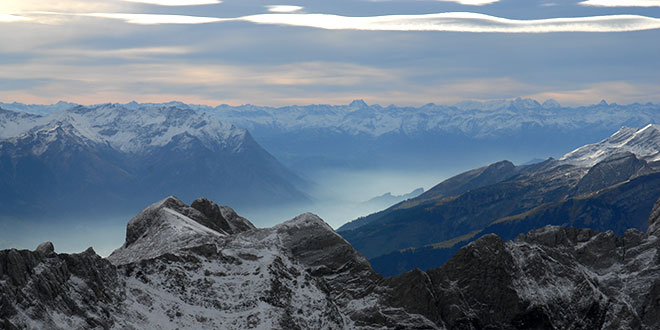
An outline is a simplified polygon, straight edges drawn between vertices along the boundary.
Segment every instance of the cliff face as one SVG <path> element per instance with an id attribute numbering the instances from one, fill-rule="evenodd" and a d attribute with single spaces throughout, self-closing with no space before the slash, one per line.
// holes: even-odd
<path id="1" fill-rule="evenodd" d="M 189 206 L 170 196 L 142 211 L 128 225 L 126 243 L 107 259 L 101 258 L 90 249 L 80 254 L 56 254 L 51 243 L 44 243 L 34 251 L 0 250 L 0 323 L 3 329 L 219 329 L 569 329 L 657 329 L 660 325 L 660 202 L 656 203 L 650 218 L 647 234 L 631 229 L 622 236 L 585 229 L 549 226 L 523 234 L 513 241 L 505 242 L 495 235 L 486 235 L 463 248 L 442 267 L 424 272 L 417 269 L 396 277 L 384 278 L 374 272 L 367 261 L 318 217 L 308 213 L 269 229 L 256 229 L 244 218 L 207 200 L 199 200 Z"/>
<path id="2" fill-rule="evenodd" d="M 123 282 L 116 269 L 110 262 L 99 257 L 91 248 L 79 254 L 55 254 L 51 243 L 44 243 L 34 251 L 0 250 L 0 323 L 3 329 L 93 329 L 98 328 L 109 329 L 115 322 L 115 318 L 126 313 L 125 306 L 119 305 L 125 295 L 125 290 L 120 286 Z"/>
<path id="3" fill-rule="evenodd" d="M 148 207 L 129 222 L 125 244 L 105 260 L 90 250 L 75 255 L 55 254 L 51 245 L 46 244 L 33 251 L 4 250 L 0 254 L 0 318 L 4 328 L 30 329 L 34 328 L 55 329 L 169 329 L 184 328 L 207 329 L 373 329 L 405 327 L 433 329 L 438 327 L 424 317 L 386 303 L 384 293 L 387 289 L 365 259 L 318 217 L 312 214 L 303 214 L 274 228 L 258 229 L 230 209 L 201 198 L 188 206 L 172 196 Z"/>
<path id="4" fill-rule="evenodd" d="M 491 327 L 501 329 L 656 329 L 660 327 L 660 259 L 659 246 L 660 200 L 653 207 L 647 233 L 631 229 L 622 236 L 615 236 L 611 231 L 601 233 L 588 229 L 569 228 L 549 226 L 520 235 L 513 241 L 505 242 L 495 235 L 487 235 L 463 248 L 442 267 L 424 272 L 415 270 L 384 281 L 396 289 L 390 297 L 393 304 L 410 308 L 434 321 L 451 329 L 478 329 Z"/>

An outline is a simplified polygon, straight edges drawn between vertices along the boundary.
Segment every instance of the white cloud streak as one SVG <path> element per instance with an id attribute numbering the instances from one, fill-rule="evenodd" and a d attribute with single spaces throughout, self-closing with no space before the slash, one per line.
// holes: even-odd
<path id="1" fill-rule="evenodd" d="M 281 13 L 252 15 L 234 18 L 226 18 L 157 14 L 97 13 L 75 14 L 59 14 L 64 15 L 86 16 L 122 20 L 129 23 L 145 25 L 162 24 L 197 24 L 239 21 L 244 21 L 259 24 L 306 27 L 330 30 L 398 31 L 433 31 L 456 32 L 485 33 L 544 33 L 567 32 L 623 32 L 660 29 L 660 18 L 635 15 L 614 15 L 600 16 L 527 20 L 508 19 L 482 14 L 466 12 L 448 12 L 446 13 L 411 15 L 395 15 L 364 17 L 351 17 L 327 14 Z"/>
<path id="2" fill-rule="evenodd" d="M 298 11 L 299 11 L 304 8 L 300 6 L 286 5 L 269 5 L 271 6 L 266 6 L 268 10 L 268 11 L 272 12 L 283 13 L 290 13 Z"/>
<path id="3" fill-rule="evenodd" d="M 15 15 L 5 14 L 0 13 L 0 23 L 4 23 L 2 22 L 8 23 L 15 22 L 30 21 L 31 19 L 29 18 Z"/>
<path id="4" fill-rule="evenodd" d="M 436 1 L 447 2 L 453 2 L 458 3 L 463 5 L 478 6 L 482 6 L 498 2 L 501 0 L 438 0 Z"/>
<path id="5" fill-rule="evenodd" d="M 660 7 L 660 0 L 587 0 L 579 3 L 580 5 L 587 6 L 610 7 Z"/>
<path id="6" fill-rule="evenodd" d="M 189 6 L 204 5 L 219 4 L 223 2 L 219 0 L 121 0 L 127 2 L 148 4 L 164 6 Z"/>
<path id="7" fill-rule="evenodd" d="M 168 24 L 200 24 L 226 21 L 227 19 L 208 17 L 177 15 L 167 15 L 145 14 L 108 13 L 90 13 L 88 14 L 76 14 L 80 16 L 85 16 L 103 18 L 123 20 L 128 23 L 143 25 Z"/>
<path id="8" fill-rule="evenodd" d="M 118 1 L 96 0 L 60 0 L 54 1 L 32 0 L 0 0 L 0 13 L 22 15 L 29 12 L 59 12 L 63 13 L 74 12 L 112 12 L 121 9 L 121 3 Z"/>
<path id="9" fill-rule="evenodd" d="M 567 18 L 558 18 L 531 20 L 515 20 L 468 12 L 451 12 L 445 13 L 418 15 L 399 15 L 364 17 L 351 17 L 323 14 L 265 14 L 240 17 L 233 20 L 247 21 L 259 24 L 268 24 L 298 26 L 334 30 L 404 31 L 437 31 L 487 33 L 540 33 L 563 32 L 618 32 L 660 29 L 660 19 L 650 17 L 634 15 L 619 15 Z"/>

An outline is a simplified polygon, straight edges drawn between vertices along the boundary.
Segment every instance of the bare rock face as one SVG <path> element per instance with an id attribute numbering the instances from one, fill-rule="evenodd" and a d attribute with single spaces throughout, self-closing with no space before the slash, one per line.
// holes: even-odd
<path id="1" fill-rule="evenodd" d="M 327 289 L 328 295 L 352 323 L 349 327 L 370 329 L 379 328 L 434 329 L 439 327 L 433 322 L 414 311 L 389 303 L 387 292 L 391 289 L 382 283 L 382 277 L 373 271 L 366 258 L 353 249 L 350 244 L 339 235 L 326 223 L 316 215 L 309 213 L 305 213 L 273 228 L 285 247 L 300 263 L 304 265 L 309 273 L 319 279 Z"/>
<path id="2" fill-rule="evenodd" d="M 660 199 L 654 206 L 649 220 L 649 224 L 647 232 L 650 235 L 654 235 L 660 237 Z"/>
<path id="3" fill-rule="evenodd" d="M 53 242 L 44 242 L 37 246 L 36 252 L 39 252 L 45 255 L 52 255 L 50 254 L 54 253 L 54 247 L 52 243 Z"/>
<path id="4" fill-rule="evenodd" d="M 628 180 L 636 174 L 646 166 L 646 161 L 637 158 L 636 155 L 628 151 L 622 151 L 611 155 L 589 169 L 587 173 L 578 183 L 575 188 L 577 195 L 595 191 Z"/>
<path id="5" fill-rule="evenodd" d="M 464 247 L 442 267 L 425 271 L 416 269 L 396 277 L 384 278 L 374 272 L 366 259 L 316 215 L 307 213 L 269 229 L 246 229 L 252 224 L 227 209 L 202 198 L 190 206 L 172 196 L 152 205 L 133 218 L 128 226 L 126 243 L 107 259 L 100 258 L 91 248 L 79 254 L 56 254 L 51 243 L 43 243 L 35 251 L 13 250 L 0 251 L 0 326 L 6 329 L 366 329 L 660 329 L 660 238 L 657 234 L 660 201 L 651 214 L 648 234 L 632 229 L 622 236 L 586 229 L 549 226 L 520 235 L 513 241 L 504 241 L 494 234 L 486 235 Z"/>
<path id="6" fill-rule="evenodd" d="M 115 323 L 116 315 L 121 315 L 125 309 L 117 305 L 122 299 L 121 281 L 113 265 L 100 257 L 91 249 L 79 254 L 55 254 L 50 243 L 44 243 L 36 251 L 20 250 L 8 250 L 0 251 L 0 324 L 5 329 L 62 329 L 69 328 L 92 329 L 110 329 Z M 51 250 L 44 253 L 44 246 Z"/>
<path id="7" fill-rule="evenodd" d="M 393 289 L 391 299 L 393 303 L 419 313 L 438 324 L 453 329 L 654 329 L 660 328 L 660 240 L 657 235 L 660 200 L 650 216 L 648 234 L 632 229 L 621 236 L 616 236 L 611 231 L 599 233 L 590 229 L 566 228 L 558 226 L 548 226 L 521 235 L 514 241 L 505 242 L 494 235 L 487 235 L 461 249 L 442 267 L 424 272 L 416 270 L 386 280 L 387 285 Z"/>
<path id="8" fill-rule="evenodd" d="M 238 216 L 234 210 L 225 206 L 220 206 L 205 198 L 198 198 L 190 206 L 203 214 L 205 218 L 197 220 L 202 224 L 212 229 L 219 231 L 223 231 L 232 234 L 249 230 L 255 229 L 255 226 L 248 220 L 242 217 Z"/>
<path id="9" fill-rule="evenodd" d="M 218 224 L 196 209 L 191 207 L 174 197 L 170 196 L 146 208 L 128 222 L 126 233 L 126 240 L 123 246 L 112 253 L 108 259 L 115 264 L 125 264 L 159 256 L 169 252 L 213 242 L 220 238 L 228 235 L 228 233 L 219 228 Z M 217 231 L 205 225 L 205 223 L 213 226 Z"/>
<path id="10" fill-rule="evenodd" d="M 304 214 L 273 228 L 258 229 L 231 209 L 201 198 L 189 206 L 174 197 L 169 197 L 147 207 L 128 223 L 125 244 L 106 259 L 99 258 L 91 249 L 76 255 L 56 254 L 51 244 L 43 243 L 35 252 L 11 250 L 0 251 L 0 325 L 8 329 L 145 329 L 150 328 L 177 329 L 438 329 L 438 325 L 423 316 L 389 302 L 386 295 L 390 290 L 371 268 L 368 262 L 316 215 Z"/>

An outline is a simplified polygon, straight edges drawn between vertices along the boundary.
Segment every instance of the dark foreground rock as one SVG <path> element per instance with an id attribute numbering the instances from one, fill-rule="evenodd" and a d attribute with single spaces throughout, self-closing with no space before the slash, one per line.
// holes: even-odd
<path id="1" fill-rule="evenodd" d="M 660 329 L 660 242 L 657 229 L 660 222 L 660 201 L 655 204 L 649 220 L 649 232 L 643 233 L 634 229 L 629 230 L 622 236 L 615 236 L 612 231 L 598 233 L 590 229 L 567 228 L 556 226 L 549 226 L 521 235 L 513 241 L 505 242 L 493 234 L 487 235 L 461 249 L 442 267 L 424 272 L 417 270 L 384 280 L 389 286 L 395 288 L 390 297 L 390 303 L 407 308 L 451 329 Z"/>
<path id="2" fill-rule="evenodd" d="M 201 199 L 188 206 L 172 196 L 143 210 L 128 225 L 126 243 L 107 259 L 101 258 L 91 249 L 79 254 L 56 254 L 51 243 L 43 243 L 34 251 L 0 250 L 0 327 L 4 329 L 391 329 L 656 329 L 660 327 L 660 228 L 660 201 L 651 213 L 648 233 L 630 229 L 622 236 L 585 229 L 548 226 L 519 236 L 516 240 L 506 242 L 492 234 L 486 235 L 458 251 L 443 267 L 426 271 L 416 269 L 396 277 L 384 278 L 374 272 L 367 260 L 317 216 L 307 213 L 270 229 L 257 229 L 229 209 Z"/>

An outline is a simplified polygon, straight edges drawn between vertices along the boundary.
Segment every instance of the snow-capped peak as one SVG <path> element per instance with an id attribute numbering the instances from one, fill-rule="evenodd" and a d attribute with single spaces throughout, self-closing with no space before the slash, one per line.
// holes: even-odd
<path id="1" fill-rule="evenodd" d="M 633 153 L 639 158 L 649 161 L 655 161 L 660 160 L 660 125 L 650 124 L 640 129 L 636 129 L 628 127 L 623 127 L 607 139 L 597 143 L 583 146 L 563 156 L 560 160 L 574 165 L 591 167 L 601 161 L 617 152 L 626 151 Z"/>
<path id="2" fill-rule="evenodd" d="M 196 139 L 204 145 L 210 148 L 218 147 L 239 150 L 247 132 L 228 123 L 222 122 L 207 115 L 190 109 L 171 106 L 145 106 L 137 109 L 115 104 L 106 104 L 92 107 L 79 106 L 66 111 L 55 113 L 45 117 L 27 118 L 21 123 L 9 123 L 0 126 L 6 126 L 8 134 L 0 134 L 0 138 L 16 137 L 34 131 L 38 131 L 44 128 L 51 129 L 59 125 L 69 125 L 76 130 L 76 135 L 87 140 L 110 146 L 122 152 L 137 153 L 153 147 L 161 147 L 170 143 L 178 136 L 185 136 L 191 139 Z"/>

